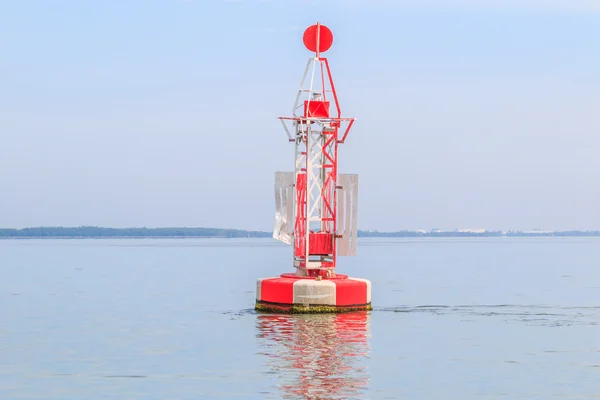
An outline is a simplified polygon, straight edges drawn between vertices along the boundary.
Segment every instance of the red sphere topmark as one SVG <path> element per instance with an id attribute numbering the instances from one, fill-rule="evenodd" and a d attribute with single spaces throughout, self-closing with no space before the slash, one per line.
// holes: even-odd
<path id="1" fill-rule="evenodd" d="M 333 35 L 330 29 L 325 26 L 321 24 L 315 24 L 306 29 L 303 36 L 303 40 L 304 44 L 308 50 L 314 52 L 318 53 L 327 51 L 331 46 L 333 42 Z"/>

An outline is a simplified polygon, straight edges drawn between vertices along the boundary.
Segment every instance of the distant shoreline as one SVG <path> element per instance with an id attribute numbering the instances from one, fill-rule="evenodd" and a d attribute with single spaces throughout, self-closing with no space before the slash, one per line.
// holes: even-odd
<path id="1" fill-rule="evenodd" d="M 81 227 L 35 227 L 19 229 L 0 228 L 0 239 L 115 239 L 144 238 L 167 239 L 202 238 L 211 239 L 244 238 L 272 238 L 272 232 L 231 229 L 205 228 L 109 228 L 85 226 Z M 428 231 L 402 231 L 390 232 L 364 231 L 358 230 L 358 238 L 413 238 L 492 237 L 600 237 L 600 230 L 590 231 L 544 231 L 540 230 L 524 231 L 457 230 L 453 231 L 432 230 Z"/>

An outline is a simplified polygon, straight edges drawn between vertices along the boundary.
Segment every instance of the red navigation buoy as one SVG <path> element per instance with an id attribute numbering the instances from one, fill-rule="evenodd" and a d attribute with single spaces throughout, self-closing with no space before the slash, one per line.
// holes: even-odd
<path id="1" fill-rule="evenodd" d="M 358 174 L 338 174 L 339 145 L 343 144 L 354 122 L 354 118 L 343 118 L 328 61 L 319 55 L 331 47 L 333 35 L 325 25 L 317 24 L 308 28 L 304 33 L 303 42 L 309 50 L 316 52 L 316 57 L 309 58 L 290 117 L 280 117 L 289 139 L 295 146 L 295 172 L 276 172 L 275 179 L 276 220 L 273 234 L 274 238 L 292 247 L 294 273 L 285 273 L 275 277 L 257 279 L 256 309 L 264 311 L 310 313 L 324 313 L 371 309 L 371 282 L 365 279 L 349 277 L 335 272 L 338 256 L 354 256 L 356 252 L 357 228 Z"/>

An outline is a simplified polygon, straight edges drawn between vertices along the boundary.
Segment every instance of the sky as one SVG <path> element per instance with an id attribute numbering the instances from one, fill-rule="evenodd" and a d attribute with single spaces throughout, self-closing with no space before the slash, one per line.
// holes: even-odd
<path id="1" fill-rule="evenodd" d="M 289 0 L 128 0 L 99 2 L 30 0 L 0 2 L 0 227 L 19 228 L 31 226 L 212 227 L 271 230 L 274 223 L 274 172 L 293 169 L 293 149 L 276 117 L 290 114 L 306 61 L 312 55 L 302 45 L 302 30 L 318 21 L 332 29 L 335 43 L 327 53 L 344 115 L 358 118 L 349 137 L 340 149 L 340 172 L 359 174 L 359 228 L 380 230 L 481 228 L 492 229 L 600 229 L 600 3 L 596 0 Z"/>

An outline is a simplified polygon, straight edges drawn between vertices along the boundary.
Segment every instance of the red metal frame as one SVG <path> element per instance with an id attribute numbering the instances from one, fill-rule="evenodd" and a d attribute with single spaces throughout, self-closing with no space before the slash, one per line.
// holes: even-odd
<path id="1" fill-rule="evenodd" d="M 307 210 L 307 199 L 311 194 L 311 188 L 306 168 L 297 169 L 295 195 L 296 205 L 294 227 L 294 257 L 304 259 L 299 262 L 299 267 L 306 268 L 310 256 L 321 256 L 320 268 L 306 270 L 309 276 L 331 276 L 336 266 L 337 250 L 336 242 L 337 222 L 337 187 L 338 165 L 338 145 L 344 142 L 354 122 L 354 118 L 342 118 L 340 105 L 328 61 L 317 54 L 316 60 L 319 64 L 321 89 L 312 91 L 322 93 L 323 97 L 319 102 L 328 103 L 327 93 L 331 93 L 333 97 L 336 111 L 332 113 L 336 117 L 322 114 L 312 117 L 310 113 L 317 108 L 311 107 L 311 100 L 304 104 L 304 112 L 302 116 L 286 117 L 279 117 L 283 120 L 291 120 L 302 126 L 306 126 L 317 121 L 328 128 L 322 131 L 322 139 L 324 143 L 321 147 L 322 158 L 325 162 L 319 167 L 323 169 L 321 192 L 319 201 L 323 203 L 320 212 L 320 230 L 308 232 L 308 242 L 306 244 L 308 220 L 310 210 Z M 304 156 L 308 165 L 311 152 L 307 135 L 303 130 L 301 134 L 299 145 L 302 149 L 298 154 Z M 311 243 L 311 236 L 314 242 L 323 240 L 322 236 L 314 236 L 325 234 L 331 236 L 332 246 L 316 246 Z M 344 131 L 343 135 L 340 140 L 340 129 L 343 123 L 348 124 Z M 331 249 L 327 254 L 322 254 L 323 248 Z M 309 115 L 305 115 L 308 109 Z"/>

